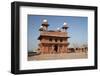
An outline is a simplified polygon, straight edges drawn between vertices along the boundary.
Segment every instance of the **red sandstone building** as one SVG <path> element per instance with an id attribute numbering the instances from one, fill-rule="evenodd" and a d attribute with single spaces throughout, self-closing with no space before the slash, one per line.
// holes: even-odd
<path id="1" fill-rule="evenodd" d="M 68 23 L 64 23 L 61 29 L 58 28 L 57 30 L 48 30 L 48 27 L 49 25 L 47 20 L 43 20 L 43 22 L 39 30 L 40 32 L 40 37 L 39 35 L 38 40 L 40 40 L 39 47 L 38 51 L 39 49 L 40 53 L 44 54 L 46 54 L 50 53 L 48 54 L 53 53 L 65 53 L 69 51 L 67 50 L 68 48 L 69 43 L 68 42 L 68 37 L 69 39 L 68 34 L 66 31 L 68 27 L 67 24 Z"/>

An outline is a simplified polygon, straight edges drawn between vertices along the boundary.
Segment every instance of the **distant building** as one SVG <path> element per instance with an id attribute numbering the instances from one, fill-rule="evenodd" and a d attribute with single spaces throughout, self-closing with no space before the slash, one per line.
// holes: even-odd
<path id="1" fill-rule="evenodd" d="M 68 44 L 69 46 L 68 40 L 69 36 L 68 38 L 68 33 L 66 32 L 67 28 L 68 28 L 67 23 L 64 22 L 64 23 L 61 29 L 59 28 L 56 29 L 58 30 L 48 30 L 48 25 L 49 27 L 48 21 L 45 19 L 44 19 L 42 24 L 39 30 L 40 32 L 40 37 L 39 35 L 38 40 L 40 40 L 40 42 L 38 46 L 39 46 L 38 50 L 43 54 L 52 53 L 67 53 L 68 52 L 67 48 L 68 50 Z"/>

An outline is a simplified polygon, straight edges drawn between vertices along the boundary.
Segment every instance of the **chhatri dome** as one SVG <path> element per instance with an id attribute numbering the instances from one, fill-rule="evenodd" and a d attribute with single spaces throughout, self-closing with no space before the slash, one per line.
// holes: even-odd
<path id="1" fill-rule="evenodd" d="M 67 27 L 68 24 L 65 22 L 64 22 L 63 26 Z"/>
<path id="2" fill-rule="evenodd" d="M 43 26 L 40 26 L 40 27 L 39 31 L 43 31 Z"/>
<path id="3" fill-rule="evenodd" d="M 57 30 L 60 30 L 60 28 L 57 28 Z"/>
<path id="4" fill-rule="evenodd" d="M 57 31 L 61 31 L 61 30 L 58 26 Z"/>
<path id="5" fill-rule="evenodd" d="M 65 21 L 62 28 L 65 33 L 66 29 L 67 31 L 68 25 Z"/>
<path id="6" fill-rule="evenodd" d="M 49 24 L 48 23 L 47 19 L 43 19 L 42 24 L 40 27 L 39 31 L 47 31 L 48 29 Z"/>
<path id="7" fill-rule="evenodd" d="M 40 28 L 43 28 L 43 26 L 40 26 Z"/>
<path id="8" fill-rule="evenodd" d="M 68 25 L 65 21 L 63 24 L 63 27 L 61 28 L 66 29 L 68 28 Z"/>
<path id="9" fill-rule="evenodd" d="M 48 22 L 46 18 L 45 20 L 44 18 L 43 23 L 47 23 Z"/>

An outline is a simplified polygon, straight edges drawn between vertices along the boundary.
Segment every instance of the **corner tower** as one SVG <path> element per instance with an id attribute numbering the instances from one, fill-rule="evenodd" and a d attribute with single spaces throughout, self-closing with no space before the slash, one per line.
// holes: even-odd
<path id="1" fill-rule="evenodd" d="M 65 21 L 62 28 L 63 32 L 66 32 L 67 28 L 68 30 L 68 25 Z"/>
<path id="2" fill-rule="evenodd" d="M 45 19 L 42 21 L 42 25 L 41 25 L 39 30 L 42 31 L 48 31 L 48 27 L 49 25 L 47 19 Z"/>

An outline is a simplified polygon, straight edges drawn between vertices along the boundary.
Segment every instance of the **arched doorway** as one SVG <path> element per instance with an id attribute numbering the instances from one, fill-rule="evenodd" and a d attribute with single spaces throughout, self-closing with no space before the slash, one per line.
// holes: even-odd
<path id="1" fill-rule="evenodd" d="M 58 46 L 56 44 L 54 47 L 54 51 L 58 52 L 56 51 L 58 51 Z"/>

